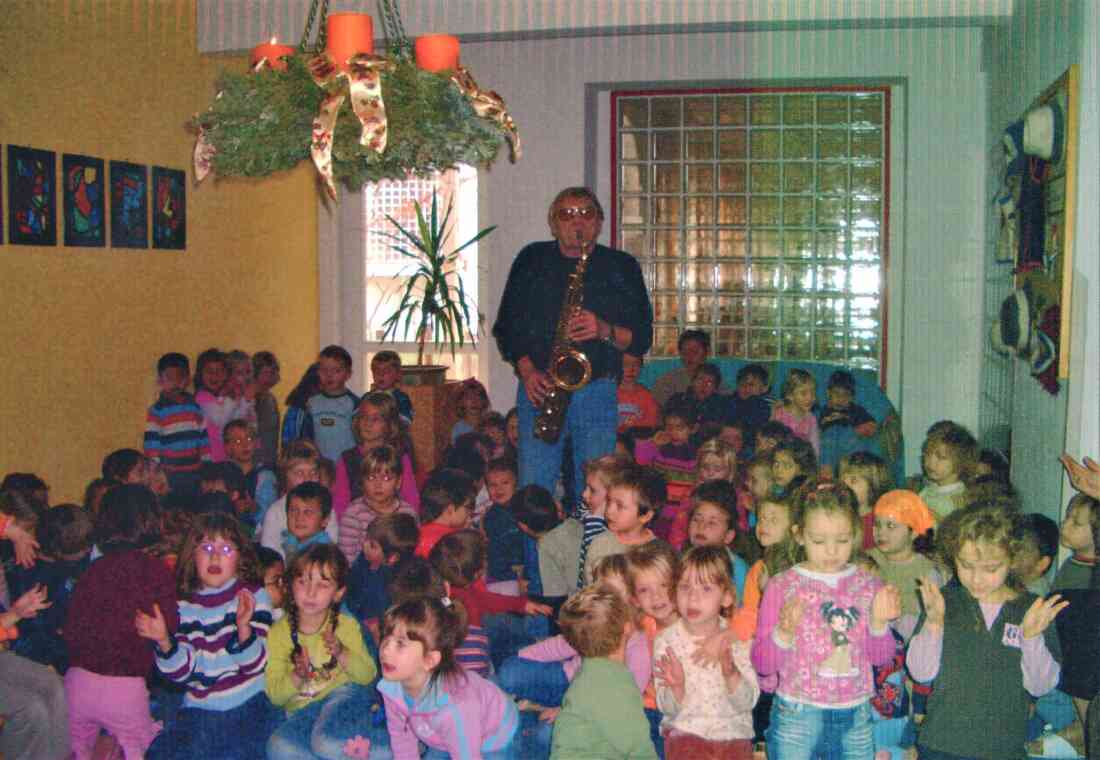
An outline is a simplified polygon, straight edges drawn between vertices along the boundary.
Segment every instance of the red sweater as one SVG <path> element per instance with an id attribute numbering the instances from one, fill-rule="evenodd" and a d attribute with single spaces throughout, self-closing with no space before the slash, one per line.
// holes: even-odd
<path id="1" fill-rule="evenodd" d="M 484 578 L 480 578 L 469 586 L 463 587 L 451 586 L 451 595 L 458 601 L 462 603 L 467 613 L 469 626 L 481 626 L 482 616 L 503 613 L 511 613 L 524 614 L 528 596 L 512 596 L 495 593 L 488 590 Z"/>
<path id="2" fill-rule="evenodd" d="M 421 525 L 419 531 L 419 541 L 413 553 L 417 556 L 426 559 L 429 557 L 431 551 L 435 544 L 445 536 L 457 531 L 458 529 L 433 521 Z"/>
<path id="3" fill-rule="evenodd" d="M 162 561 L 135 549 L 109 553 L 93 562 L 77 583 L 70 604 L 63 632 L 69 655 L 70 664 L 100 675 L 146 677 L 154 663 L 153 643 L 138 636 L 134 627 L 137 610 L 152 613 L 154 603 L 159 605 L 171 636 L 178 628 L 178 613 L 174 579 Z"/>

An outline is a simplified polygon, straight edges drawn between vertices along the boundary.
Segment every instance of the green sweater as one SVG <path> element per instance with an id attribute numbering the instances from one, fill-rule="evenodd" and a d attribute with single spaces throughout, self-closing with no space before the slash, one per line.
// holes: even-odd
<path id="1" fill-rule="evenodd" d="M 605 760 L 629 759 L 656 760 L 657 756 L 650 734 L 648 721 L 644 713 L 641 695 L 631 673 L 623 663 L 604 658 L 585 658 L 580 670 L 565 694 L 560 714 L 554 724 L 551 760 L 582 760 L 586 758 Z"/>

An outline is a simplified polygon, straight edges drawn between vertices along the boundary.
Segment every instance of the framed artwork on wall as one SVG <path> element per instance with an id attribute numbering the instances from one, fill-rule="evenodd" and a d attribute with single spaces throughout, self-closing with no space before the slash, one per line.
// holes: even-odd
<path id="1" fill-rule="evenodd" d="M 104 160 L 82 155 L 64 154 L 62 165 L 64 232 L 64 245 L 74 247 L 105 247 L 106 241 Z"/>
<path id="2" fill-rule="evenodd" d="M 186 176 L 184 171 L 154 166 L 152 170 L 152 186 L 154 202 L 152 215 L 153 247 L 157 249 L 182 250 L 186 248 Z"/>
<path id="3" fill-rule="evenodd" d="M 110 161 L 111 228 L 111 247 L 130 248 L 148 248 L 148 171 L 147 166 L 118 161 Z"/>
<path id="4" fill-rule="evenodd" d="M 54 152 L 19 146 L 9 145 L 7 150 L 8 166 L 8 239 L 10 244 L 51 246 L 56 245 L 56 169 Z"/>

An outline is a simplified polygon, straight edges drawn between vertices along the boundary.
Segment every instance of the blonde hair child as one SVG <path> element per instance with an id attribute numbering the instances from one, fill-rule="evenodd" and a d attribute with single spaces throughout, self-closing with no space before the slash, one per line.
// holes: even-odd
<path id="1" fill-rule="evenodd" d="M 725 481 L 735 488 L 738 480 L 737 452 L 725 442 L 717 438 L 711 438 L 703 443 L 698 450 L 696 462 L 696 487 L 710 480 Z M 679 510 L 669 530 L 668 540 L 676 549 L 682 549 L 687 542 L 689 530 L 688 525 L 692 508 Z M 737 489 L 736 519 L 730 527 L 739 532 L 749 530 L 747 502 L 751 500 L 747 493 L 742 495 L 742 489 Z"/>
<path id="2" fill-rule="evenodd" d="M 895 656 L 895 640 L 888 624 L 900 614 L 900 596 L 897 589 L 884 585 L 879 578 L 849 563 L 861 529 L 854 493 L 841 483 L 808 484 L 799 491 L 797 521 L 792 529 L 805 557 L 799 564 L 769 580 L 760 607 L 752 660 L 759 674 L 779 676 L 767 738 L 769 757 L 778 760 L 810 758 L 817 750 L 829 755 L 870 758 L 873 754 L 870 700 L 874 694 L 872 666 L 887 664 Z"/>
<path id="3" fill-rule="evenodd" d="M 774 406 L 771 418 L 787 426 L 795 436 L 811 443 L 816 456 L 820 456 L 820 448 L 819 431 L 816 416 L 813 411 L 816 403 L 816 382 L 809 372 L 799 369 L 790 369 L 781 389 L 781 401 Z"/>
<path id="4" fill-rule="evenodd" d="M 610 758 L 656 758 L 651 735 L 631 672 L 624 666 L 633 630 L 627 605 L 617 592 L 603 584 L 583 589 L 564 604 L 559 617 L 564 639 L 584 660 L 583 666 L 565 694 L 561 711 L 555 722 L 550 757 L 559 758 L 591 757 Z"/>
<path id="5" fill-rule="evenodd" d="M 893 487 L 894 481 L 885 461 L 880 457 L 869 452 L 855 452 L 841 458 L 838 467 L 838 480 L 850 488 L 856 496 L 863 529 L 862 549 L 869 550 L 874 547 L 873 525 L 874 521 L 873 509 L 880 496 Z"/>
<path id="6" fill-rule="evenodd" d="M 617 474 L 626 462 L 620 458 L 609 454 L 584 463 L 585 484 L 582 494 L 581 522 L 583 530 L 579 556 L 577 589 L 583 588 L 585 584 L 585 568 L 588 550 L 593 539 L 607 530 L 606 511 L 608 491 Z"/>
<path id="7" fill-rule="evenodd" d="M 712 637 L 726 629 L 737 598 L 725 552 L 717 547 L 692 547 L 682 559 L 676 586 L 676 601 L 680 619 L 658 635 L 654 648 L 657 704 L 663 714 L 662 733 L 665 738 L 665 756 L 670 760 L 689 760 L 702 756 L 751 757 L 753 731 L 752 710 L 760 691 L 751 661 L 749 642 L 733 639 L 723 646 L 719 655 L 719 668 L 697 661 L 695 655 L 699 639 Z"/>
<path id="8" fill-rule="evenodd" d="M 400 499 L 419 512 L 420 498 L 416 483 L 414 465 L 395 399 L 389 393 L 373 392 L 365 395 L 360 401 L 352 420 L 352 430 L 357 446 L 343 452 L 336 464 L 335 479 L 331 487 L 333 498 L 333 510 L 338 521 L 343 515 L 350 502 L 363 496 L 363 466 L 368 453 L 379 446 L 390 446 L 396 453 L 401 465 L 398 493 Z"/>
<path id="9" fill-rule="evenodd" d="M 910 642 L 906 662 L 914 681 L 935 683 L 920 732 L 918 748 L 945 755 L 991 760 L 1022 756 L 1030 707 L 1034 697 L 1042 696 L 1057 686 L 1060 669 L 1050 650 L 1057 651 L 1057 633 L 1050 625 L 1067 604 L 1057 593 L 1045 599 L 1016 589 L 1010 578 L 1010 567 L 1020 544 L 1018 529 L 1019 516 L 990 503 L 977 503 L 951 514 L 938 529 L 938 540 L 944 557 L 953 565 L 960 584 L 941 588 L 931 580 L 921 581 L 920 592 L 924 613 Z"/>
<path id="10" fill-rule="evenodd" d="M 520 709 L 537 709 L 541 721 L 551 722 L 556 718 L 565 691 L 576 676 L 581 664 L 581 656 L 560 633 L 525 647 L 516 656 L 505 661 L 499 669 L 497 681 L 506 692 L 521 700 Z M 625 653 L 625 664 L 633 675 L 640 695 L 651 679 L 653 662 L 648 640 L 640 627 L 640 613 L 630 602 L 629 579 L 629 565 L 625 554 L 605 556 L 593 570 L 594 586 L 612 590 L 621 598 L 626 606 L 628 619 L 634 629 L 627 642 Z"/>
<path id="11" fill-rule="evenodd" d="M 675 623 L 680 617 L 674 601 L 673 592 L 679 569 L 679 558 L 673 547 L 662 541 L 654 541 L 632 548 L 626 554 L 629 570 L 629 587 L 632 604 L 642 613 L 641 626 L 649 644 L 650 652 L 659 633 Z M 646 716 L 650 723 L 651 737 L 660 755 L 663 742 L 660 731 L 661 714 L 657 706 L 655 684 L 651 679 L 643 692 L 643 702 Z"/>

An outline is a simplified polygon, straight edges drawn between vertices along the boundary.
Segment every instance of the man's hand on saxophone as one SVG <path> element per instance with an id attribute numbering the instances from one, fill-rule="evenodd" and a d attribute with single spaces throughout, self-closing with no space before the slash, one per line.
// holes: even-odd
<path id="1" fill-rule="evenodd" d="M 537 369 L 529 358 L 525 356 L 516 362 L 517 373 L 524 386 L 527 395 L 534 406 L 538 407 L 543 401 L 548 390 L 552 387 L 552 383 L 547 374 Z"/>

